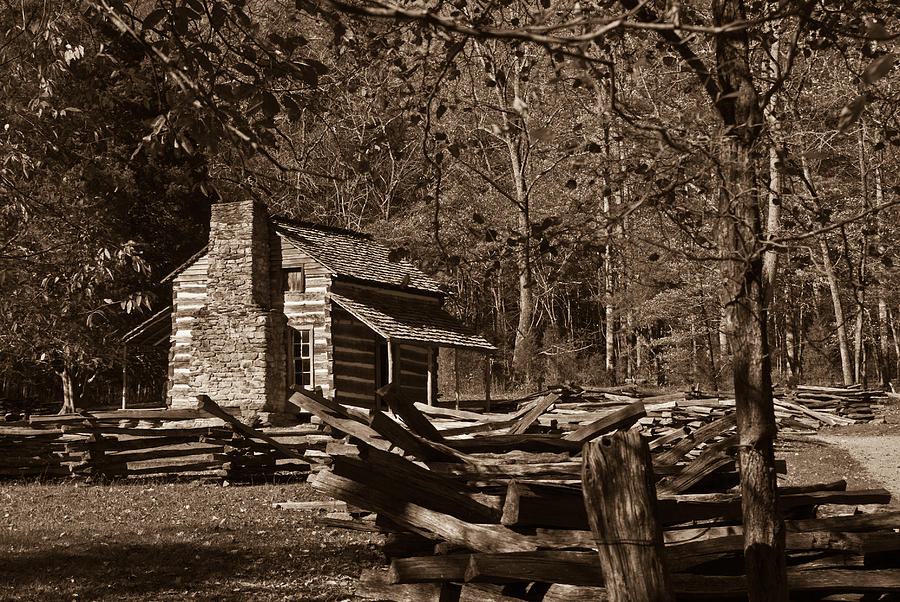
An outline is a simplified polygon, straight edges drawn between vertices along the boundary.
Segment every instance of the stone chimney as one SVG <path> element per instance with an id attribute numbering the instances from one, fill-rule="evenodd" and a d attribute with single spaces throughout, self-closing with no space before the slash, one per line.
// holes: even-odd
<path id="1" fill-rule="evenodd" d="M 207 304 L 202 316 L 198 316 L 195 328 L 199 364 L 193 372 L 195 376 L 194 388 L 197 393 L 205 393 L 222 406 L 239 406 L 247 411 L 275 410 L 273 404 L 278 394 L 276 362 L 271 353 L 275 347 L 270 284 L 270 230 L 266 207 L 252 200 L 217 204 L 212 206 L 208 249 Z"/>

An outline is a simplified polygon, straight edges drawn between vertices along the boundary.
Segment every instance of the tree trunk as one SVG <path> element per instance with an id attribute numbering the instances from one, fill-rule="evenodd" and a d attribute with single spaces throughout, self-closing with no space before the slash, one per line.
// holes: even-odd
<path id="1" fill-rule="evenodd" d="M 607 374 L 614 384 L 616 371 L 614 340 L 615 336 L 614 317 L 614 307 L 612 302 L 613 290 L 612 267 L 611 253 L 609 241 L 607 241 L 603 255 L 604 271 L 604 279 L 603 283 L 604 291 L 604 329 L 605 351 L 605 369 Z"/>
<path id="2" fill-rule="evenodd" d="M 634 322 L 633 308 L 628 308 L 625 312 L 625 328 L 622 337 L 620 356 L 625 357 L 625 377 L 627 381 L 633 383 L 635 377 L 634 354 L 635 343 Z"/>
<path id="3" fill-rule="evenodd" d="M 888 319 L 892 336 L 896 362 L 895 369 L 896 374 L 900 374 L 900 338 L 898 338 L 898 334 L 895 322 L 893 316 L 893 312 L 889 310 L 888 313 Z M 892 385 L 890 390 L 893 390 Z"/>
<path id="4" fill-rule="evenodd" d="M 823 269 L 831 294 L 835 317 L 836 329 L 841 359 L 842 375 L 845 386 L 853 385 L 853 374 L 852 365 L 847 337 L 845 319 L 836 278 L 827 243 L 823 235 L 820 239 L 820 246 L 823 259 Z"/>
<path id="5" fill-rule="evenodd" d="M 863 330 L 865 314 L 864 307 L 862 300 L 858 298 L 857 303 L 857 312 L 855 320 L 854 333 L 854 357 L 853 361 L 854 371 L 854 383 L 861 383 L 864 379 L 864 351 Z M 857 293 L 862 295 L 862 292 Z"/>
<path id="6" fill-rule="evenodd" d="M 764 252 L 761 207 L 762 200 L 756 177 L 754 149 L 759 139 L 759 129 L 765 120 L 750 64 L 750 39 L 744 28 L 717 35 L 715 45 L 716 89 L 713 99 L 724 126 L 720 163 L 723 177 L 718 210 L 718 243 L 724 255 L 722 292 L 726 331 L 731 346 L 738 435 L 744 535 L 745 568 L 749 598 L 752 602 L 767 601 L 787 602 L 788 598 L 785 553 L 785 527 L 778 511 L 774 449 L 776 430 L 772 390 L 763 263 Z M 712 4 L 715 25 L 722 27 L 747 19 L 743 0 L 716 0 Z"/>
<path id="7" fill-rule="evenodd" d="M 63 404 L 58 414 L 74 413 L 77 411 L 77 407 L 80 400 L 80 386 L 78 382 L 76 371 L 68 367 L 64 367 L 58 374 L 61 380 L 63 396 Z"/>
<path id="8" fill-rule="evenodd" d="M 889 344 L 888 339 L 888 309 L 886 299 L 886 289 L 883 275 L 877 287 L 878 305 L 878 361 L 880 382 L 883 389 L 887 389 L 893 376 L 891 368 Z M 874 173 L 875 197 L 876 205 L 881 205 L 884 201 L 882 174 L 880 167 L 875 167 Z M 879 246 L 882 242 L 882 226 L 879 219 L 878 230 Z"/>
<path id="9" fill-rule="evenodd" d="M 720 362 L 720 367 L 729 361 L 731 352 L 728 337 L 725 329 L 726 309 L 722 307 L 719 319 L 718 338 Z"/>
<path id="10" fill-rule="evenodd" d="M 614 343 L 615 333 L 613 296 L 614 290 L 614 274 L 612 242 L 614 229 L 611 225 L 611 208 L 610 197 L 614 184 L 608 170 L 605 174 L 606 184 L 608 191 L 603 193 L 602 205 L 603 217 L 605 225 L 605 240 L 602 255 L 602 265 L 603 279 L 602 283 L 603 301 L 605 356 L 605 370 L 608 378 L 612 378 L 610 383 L 614 385 L 616 368 Z M 605 130 L 607 156 L 612 156 L 613 152 L 609 128 Z"/>
<path id="11" fill-rule="evenodd" d="M 772 391 L 770 357 L 767 335 L 767 314 L 764 303 L 761 222 L 750 148 L 736 137 L 726 137 L 722 154 L 726 175 L 720 209 L 720 245 L 726 254 L 724 284 L 725 331 L 731 346 L 738 432 L 740 440 L 741 483 L 746 573 L 750 600 L 787 601 L 784 525 L 778 514 L 775 465 L 773 444 L 776 432 Z"/>
<path id="12" fill-rule="evenodd" d="M 699 373 L 698 350 L 696 326 L 696 319 L 693 315 L 690 320 L 690 334 L 691 356 L 691 372 L 692 384 L 695 386 L 699 386 Z"/>
<path id="13" fill-rule="evenodd" d="M 800 381 L 802 369 L 801 342 L 799 333 L 800 329 L 799 323 L 802 321 L 802 315 L 798 316 L 798 311 L 794 307 L 790 307 L 786 314 L 785 335 L 785 353 L 787 361 L 789 384 L 793 386 Z"/>
<path id="14" fill-rule="evenodd" d="M 860 247 L 860 257 L 858 267 L 858 277 L 854 292 L 854 297 L 857 306 L 856 321 L 854 335 L 854 375 L 856 384 L 866 381 L 863 332 L 865 313 L 866 261 L 868 245 L 868 236 L 864 227 Z M 868 161 L 865 150 L 867 136 L 865 124 L 863 121 L 859 131 L 858 156 L 863 207 L 867 210 L 870 206 L 869 193 Z"/>
<path id="15" fill-rule="evenodd" d="M 532 352 L 531 346 L 524 342 L 531 340 L 532 329 L 534 317 L 534 303 L 529 242 L 527 234 L 518 258 L 518 282 L 519 310 L 513 354 L 513 364 L 516 369 L 525 375 L 526 379 L 530 381 L 531 377 L 529 368 L 530 358 L 526 356 Z M 520 214 L 520 229 L 525 223 L 524 230 L 528 230 L 528 218 L 523 216 L 527 212 L 523 211 Z"/>
<path id="16" fill-rule="evenodd" d="M 780 163 L 775 142 L 771 142 L 768 150 L 769 162 L 769 182 L 767 219 L 765 233 L 767 241 L 773 239 L 780 228 L 780 218 L 782 199 L 782 183 Z M 778 251 L 773 248 L 767 248 L 764 255 L 763 270 L 764 302 L 767 308 L 771 308 L 774 297 L 775 285 L 778 263 Z M 775 39 L 771 47 L 771 56 L 768 61 L 768 69 L 771 80 L 776 81 L 780 75 L 779 55 L 780 47 L 777 37 L 777 32 L 773 32 Z M 764 108 L 764 112 L 769 131 L 770 138 L 774 138 L 778 123 L 774 113 L 774 96 L 772 100 L 773 105 Z"/>

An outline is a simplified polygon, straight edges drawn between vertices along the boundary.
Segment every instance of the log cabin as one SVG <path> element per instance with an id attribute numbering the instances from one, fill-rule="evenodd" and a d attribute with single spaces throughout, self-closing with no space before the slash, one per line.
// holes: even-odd
<path id="1" fill-rule="evenodd" d="M 168 406 L 172 408 L 196 407 L 196 396 L 204 393 L 221 405 L 248 411 L 277 414 L 286 411 L 286 401 L 292 386 L 319 390 L 324 396 L 348 405 L 371 407 L 378 404 L 376 390 L 391 382 L 410 398 L 433 403 L 437 394 L 437 352 L 440 347 L 476 349 L 488 353 L 496 349 L 483 337 L 471 331 L 441 307 L 446 297 L 437 283 L 409 262 L 393 258 L 390 249 L 366 235 L 355 232 L 271 218 L 263 205 L 251 200 L 212 205 L 209 244 L 165 279 L 172 281 L 172 305 L 127 335 L 126 342 L 153 332 L 158 339 L 161 324 L 170 319 Z"/>

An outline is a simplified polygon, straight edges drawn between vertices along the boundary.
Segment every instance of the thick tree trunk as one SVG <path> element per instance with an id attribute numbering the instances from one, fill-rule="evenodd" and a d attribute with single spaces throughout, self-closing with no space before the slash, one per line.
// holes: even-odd
<path id="1" fill-rule="evenodd" d="M 887 389 L 893 376 L 891 367 L 889 343 L 888 338 L 888 308 L 886 300 L 886 286 L 881 282 L 877 287 L 878 305 L 878 353 L 879 381 L 883 389 Z M 876 204 L 881 205 L 884 201 L 882 175 L 881 168 L 875 167 L 874 172 L 875 196 Z M 882 225 L 878 223 L 879 244 L 881 244 L 882 236 Z"/>
<path id="2" fill-rule="evenodd" d="M 625 369 L 625 376 L 629 382 L 633 383 L 636 374 L 635 370 L 634 351 L 636 340 L 634 329 L 634 316 L 632 308 L 628 308 L 625 313 L 626 317 L 626 326 L 623 338 L 623 352 L 621 353 L 625 358 L 626 362 Z"/>
<path id="3" fill-rule="evenodd" d="M 513 364 L 516 370 L 525 374 L 526 378 L 530 381 L 531 375 L 528 367 L 531 358 L 526 356 L 532 352 L 531 346 L 524 343 L 531 338 L 534 316 L 534 303 L 530 255 L 528 247 L 530 243 L 526 234 L 526 239 L 519 254 L 518 267 L 519 274 L 518 278 L 519 314 L 516 329 L 516 334 L 513 353 Z M 521 217 L 523 211 L 520 215 L 520 227 L 528 222 L 528 217 Z M 528 231 L 528 226 L 524 225 L 524 230 Z"/>
<path id="4" fill-rule="evenodd" d="M 787 601 L 784 525 L 778 514 L 775 465 L 773 444 L 776 435 L 766 312 L 763 287 L 763 256 L 761 222 L 751 149 L 737 137 L 729 136 L 724 142 L 722 157 L 726 179 L 723 186 L 720 211 L 720 246 L 726 254 L 723 294 L 725 313 L 725 329 L 731 346 L 738 432 L 740 440 L 740 462 L 746 572 L 750 601 Z"/>
<path id="5" fill-rule="evenodd" d="M 731 345 L 738 434 L 746 574 L 749 598 L 752 602 L 767 601 L 787 602 L 788 596 L 785 555 L 785 528 L 778 511 L 774 449 L 776 429 L 772 391 L 764 275 L 764 251 L 760 192 L 756 179 L 754 150 L 765 118 L 750 66 L 750 41 L 746 30 L 739 29 L 717 36 L 715 51 L 717 90 L 713 100 L 725 126 L 720 156 L 723 180 L 719 198 L 719 246 L 724 255 L 722 292 L 726 331 Z M 725 26 L 747 19 L 743 0 L 715 0 L 711 3 L 716 26 Z"/>
<path id="6" fill-rule="evenodd" d="M 698 350 L 696 326 L 696 319 L 692 316 L 690 320 L 690 334 L 691 356 L 691 374 L 692 384 L 699 387 L 699 373 Z"/>
<path id="7" fill-rule="evenodd" d="M 798 316 L 798 312 L 795 308 L 790 308 L 786 315 L 787 322 L 785 325 L 785 349 L 788 368 L 788 375 L 792 385 L 797 383 L 801 380 L 802 372 L 802 344 L 799 325 L 802 320 L 802 314 Z"/>
<path id="8" fill-rule="evenodd" d="M 731 352 L 728 337 L 725 329 L 726 311 L 723 306 L 719 318 L 718 338 L 720 361 L 720 366 L 729 361 Z"/>

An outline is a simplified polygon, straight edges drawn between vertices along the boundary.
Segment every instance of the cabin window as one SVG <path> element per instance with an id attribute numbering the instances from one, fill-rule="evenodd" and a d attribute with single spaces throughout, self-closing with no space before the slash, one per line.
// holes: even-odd
<path id="1" fill-rule="evenodd" d="M 290 329 L 290 353 L 289 374 L 290 384 L 310 389 L 314 386 L 313 344 L 314 346 L 313 329 Z"/>
<path id="2" fill-rule="evenodd" d="M 305 269 L 302 267 L 298 268 L 293 268 L 285 270 L 284 289 L 287 292 L 297 292 L 302 293 L 306 292 L 306 286 Z"/>

